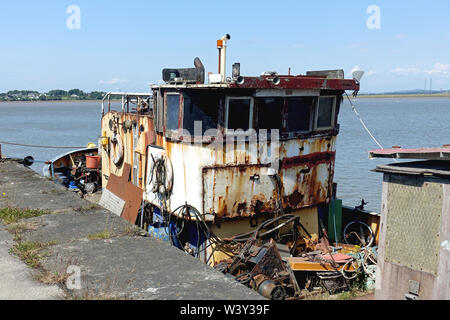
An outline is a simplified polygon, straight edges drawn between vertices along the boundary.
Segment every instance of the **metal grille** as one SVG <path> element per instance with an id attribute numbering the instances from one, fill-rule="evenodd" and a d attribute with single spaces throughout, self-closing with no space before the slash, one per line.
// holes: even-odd
<path id="1" fill-rule="evenodd" d="M 440 230 L 443 196 L 443 189 L 442 184 L 437 183 L 425 182 L 421 179 L 413 178 L 404 178 L 403 182 L 394 182 L 392 179 L 388 186 L 387 220 L 386 243 L 386 251 L 385 260 L 392 263 L 432 274 L 437 276 L 438 269 L 440 242 Z"/>

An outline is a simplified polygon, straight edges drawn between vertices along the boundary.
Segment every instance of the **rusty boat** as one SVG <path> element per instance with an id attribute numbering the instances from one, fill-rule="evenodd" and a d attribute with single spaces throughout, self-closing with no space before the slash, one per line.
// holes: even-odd
<path id="1" fill-rule="evenodd" d="M 328 272 L 343 274 L 354 272 L 357 268 L 341 250 L 339 257 L 334 257 L 327 236 L 330 205 L 336 195 L 334 176 L 337 137 L 339 132 L 338 115 L 345 91 L 351 91 L 355 96 L 360 88 L 358 76 L 345 80 L 343 70 L 310 71 L 303 75 L 283 75 L 269 70 L 258 76 L 241 76 L 239 63 L 232 64 L 231 76 L 226 75 L 226 50 L 230 36 L 226 35 L 216 42 L 219 53 L 218 73 L 206 73 L 200 58 L 195 58 L 193 68 L 171 68 L 162 70 L 163 84 L 151 85 L 149 93 L 107 93 L 102 102 L 101 138 L 98 145 L 101 157 L 102 197 L 99 203 L 130 222 L 139 226 L 155 237 L 169 241 L 175 246 L 225 273 L 232 274 L 239 281 L 253 287 L 266 297 L 276 299 L 294 297 L 299 290 L 298 277 L 293 275 L 297 269 L 315 273 L 323 270 L 325 281 L 330 278 Z M 111 96 L 121 96 L 122 101 L 120 110 L 112 110 Z M 319 251 L 322 255 L 315 260 L 310 258 Z"/>

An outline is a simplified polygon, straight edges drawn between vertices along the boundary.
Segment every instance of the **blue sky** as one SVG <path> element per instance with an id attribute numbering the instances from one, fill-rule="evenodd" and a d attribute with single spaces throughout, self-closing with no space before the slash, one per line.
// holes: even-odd
<path id="1" fill-rule="evenodd" d="M 31 89 L 40 91 L 79 88 L 85 91 L 107 90 L 149 91 L 148 83 L 158 83 L 161 78 L 161 69 L 165 67 L 192 67 L 194 57 L 200 57 L 207 71 L 216 72 L 218 56 L 215 41 L 228 32 L 232 36 L 228 46 L 228 71 L 233 62 L 240 62 L 242 75 L 257 75 L 270 69 L 286 75 L 289 66 L 296 75 L 311 70 L 343 68 L 348 78 L 355 67 L 366 71 L 362 84 L 361 92 L 381 92 L 425 87 L 425 79 L 432 78 L 433 89 L 450 89 L 450 2 L 446 0 L 421 1 L 343 0 L 339 1 L 325 0 L 316 1 L 286 0 L 271 1 L 259 0 L 220 1 L 214 0 L 107 1 L 95 0 L 55 0 L 2 2 L 0 14 L 0 92 L 15 89 Z M 71 4 L 80 7 L 80 29 L 70 30 L 65 23 L 71 15 L 65 11 Z M 380 29 L 369 29 L 366 22 L 372 15 L 366 11 L 371 4 L 380 7 Z"/>

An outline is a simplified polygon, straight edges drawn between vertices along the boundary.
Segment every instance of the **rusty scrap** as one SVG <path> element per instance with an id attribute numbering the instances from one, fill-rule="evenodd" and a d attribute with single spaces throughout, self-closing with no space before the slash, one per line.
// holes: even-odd
<path id="1" fill-rule="evenodd" d="M 262 223 L 252 232 L 236 236 L 225 240 L 237 244 L 233 257 L 218 264 L 215 268 L 226 274 L 234 276 L 237 281 L 252 288 L 265 297 L 273 300 L 294 299 L 299 299 L 303 296 L 302 289 L 310 289 L 317 284 L 332 293 L 349 288 L 350 282 L 362 274 L 367 278 L 374 279 L 373 267 L 376 263 L 376 249 L 352 247 L 344 244 L 338 244 L 334 247 L 330 245 L 324 228 L 320 240 L 317 235 L 312 236 L 299 221 L 299 217 L 291 215 L 283 215 L 276 218 L 270 219 Z M 308 275 L 302 281 L 302 274 Z"/>
<path id="2" fill-rule="evenodd" d="M 275 300 L 282 300 L 290 296 L 295 295 L 295 281 L 282 259 L 276 244 L 273 240 L 261 246 L 256 245 L 259 240 L 251 239 L 242 245 L 242 250 L 232 259 L 224 262 L 215 267 L 224 273 L 234 275 L 237 281 L 247 285 L 257 291 L 262 295 L 267 298 Z"/>

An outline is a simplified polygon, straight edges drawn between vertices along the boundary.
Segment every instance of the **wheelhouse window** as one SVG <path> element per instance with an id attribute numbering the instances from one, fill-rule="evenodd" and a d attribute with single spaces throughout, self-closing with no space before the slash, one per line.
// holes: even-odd
<path id="1" fill-rule="evenodd" d="M 334 124 L 334 117 L 336 101 L 336 96 L 330 96 L 328 97 L 320 97 L 317 108 L 316 125 L 316 129 L 320 130 L 333 128 Z"/>
<path id="2" fill-rule="evenodd" d="M 269 134 L 271 129 L 281 129 L 282 122 L 282 118 L 284 102 L 284 98 L 278 97 L 267 97 L 263 98 L 257 98 L 258 112 L 258 125 L 259 129 L 267 129 Z"/>
<path id="3" fill-rule="evenodd" d="M 252 97 L 227 97 L 226 111 L 226 115 L 225 124 L 227 129 L 237 130 L 240 129 L 246 131 L 252 128 L 253 112 L 253 106 L 254 102 Z"/>
<path id="4" fill-rule="evenodd" d="M 176 131 L 179 127 L 179 123 L 180 101 L 180 95 L 178 94 L 167 94 L 166 97 L 166 130 Z"/>
<path id="5" fill-rule="evenodd" d="M 316 99 L 315 97 L 294 97 L 290 98 L 286 98 L 287 110 L 286 119 L 287 123 L 286 130 L 288 132 L 307 132 L 311 130 L 311 115 Z"/>
<path id="6" fill-rule="evenodd" d="M 183 94 L 184 101 L 183 122 L 183 129 L 187 130 L 191 135 L 195 134 L 194 126 L 197 121 L 202 122 L 202 134 L 204 134 L 207 130 L 212 129 L 217 129 L 218 123 L 219 95 L 215 94 L 211 94 L 202 93 L 198 94 Z"/>

